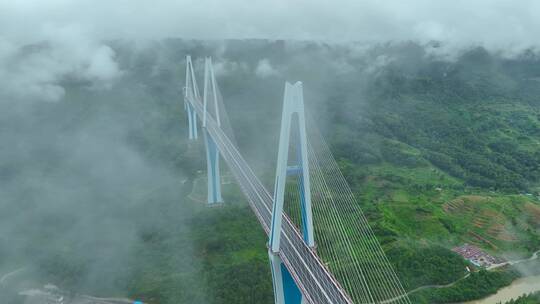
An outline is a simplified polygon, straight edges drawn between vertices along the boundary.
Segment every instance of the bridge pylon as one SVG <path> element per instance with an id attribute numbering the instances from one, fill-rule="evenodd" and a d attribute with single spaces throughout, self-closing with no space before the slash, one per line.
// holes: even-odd
<path id="1" fill-rule="evenodd" d="M 188 100 L 190 98 L 198 99 L 200 98 L 198 89 L 195 77 L 192 63 L 191 56 L 187 55 L 186 58 L 186 85 L 184 88 L 184 107 L 188 115 L 188 135 L 190 140 L 194 140 L 198 138 L 197 121 L 197 116 L 195 110 Z"/>
<path id="2" fill-rule="evenodd" d="M 208 204 L 211 205 L 223 203 L 221 191 L 221 178 L 219 161 L 220 159 L 220 154 L 216 144 L 206 129 L 207 121 L 208 104 L 211 103 L 214 108 L 214 118 L 219 128 L 221 126 L 219 109 L 218 104 L 217 86 L 213 68 L 211 58 L 207 57 L 205 61 L 204 88 L 203 95 L 203 128 L 207 159 L 208 194 Z"/>
<path id="3" fill-rule="evenodd" d="M 203 106 L 204 110 L 202 120 L 202 130 L 206 148 L 207 166 L 208 190 L 207 201 L 209 205 L 214 205 L 223 202 L 221 191 L 221 180 L 219 160 L 220 160 L 220 152 L 214 140 L 206 128 L 207 118 L 207 106 L 210 101 L 216 113 L 211 117 L 216 120 L 218 126 L 220 126 L 219 112 L 216 82 L 210 57 L 205 60 L 204 88 L 203 95 Z M 193 106 L 201 101 L 191 58 L 188 54 L 186 57 L 186 85 L 184 88 L 184 107 L 188 115 L 189 139 L 194 140 L 198 138 L 197 121 L 197 112 Z"/>
<path id="4" fill-rule="evenodd" d="M 295 175 L 297 177 L 302 225 L 301 229 L 304 241 L 310 248 L 315 246 L 312 215 L 308 157 L 302 82 L 296 82 L 293 86 L 289 83 L 285 84 L 280 136 L 274 191 L 274 200 L 269 245 L 269 256 L 271 265 L 275 300 L 275 304 L 294 304 L 305 303 L 300 290 L 279 256 L 280 248 L 285 190 L 287 176 Z M 296 156 L 291 165 L 289 159 L 289 151 L 291 139 L 291 132 L 295 132 L 296 143 Z"/>

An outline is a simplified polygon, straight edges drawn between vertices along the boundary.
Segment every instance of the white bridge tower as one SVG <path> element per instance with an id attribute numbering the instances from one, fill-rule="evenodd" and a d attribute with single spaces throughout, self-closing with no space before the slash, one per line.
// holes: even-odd
<path id="1" fill-rule="evenodd" d="M 284 99 L 281 122 L 281 126 L 274 191 L 274 200 L 269 245 L 269 255 L 272 271 L 273 285 L 276 304 L 296 304 L 303 303 L 302 294 L 279 256 L 286 182 L 287 176 L 293 175 L 297 176 L 300 204 L 302 232 L 304 240 L 309 247 L 315 247 L 312 215 L 308 157 L 304 106 L 302 82 L 297 82 L 293 85 L 285 83 Z M 291 136 L 291 131 L 297 133 L 293 137 L 297 139 L 296 146 L 296 156 L 293 164 L 289 166 L 289 151 Z"/>
<path id="2" fill-rule="evenodd" d="M 206 148 L 207 164 L 208 193 L 207 200 L 209 205 L 214 205 L 223 202 L 221 191 L 221 180 L 219 160 L 220 160 L 220 153 L 214 140 L 207 131 L 207 119 L 212 119 L 216 120 L 217 126 L 221 125 L 218 103 L 217 86 L 213 68 L 210 58 L 206 58 L 205 63 L 204 88 L 203 95 L 203 106 L 202 129 Z M 187 55 L 186 60 L 186 87 L 184 88 L 185 106 L 188 116 L 189 139 L 194 140 L 198 138 L 197 127 L 197 114 L 192 104 L 187 100 L 193 100 L 200 105 L 201 98 L 199 94 L 191 57 Z M 214 115 L 207 115 L 208 103 L 214 110 Z"/>

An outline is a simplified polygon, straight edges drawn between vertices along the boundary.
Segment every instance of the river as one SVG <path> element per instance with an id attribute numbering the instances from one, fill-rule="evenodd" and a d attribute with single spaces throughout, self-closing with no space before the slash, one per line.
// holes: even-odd
<path id="1" fill-rule="evenodd" d="M 510 285 L 499 290 L 497 293 L 480 300 L 472 301 L 461 304 L 495 304 L 500 302 L 503 303 L 512 299 L 514 299 L 524 294 L 528 294 L 533 292 L 540 291 L 540 275 L 538 276 L 533 276 L 522 278 L 516 280 Z"/>

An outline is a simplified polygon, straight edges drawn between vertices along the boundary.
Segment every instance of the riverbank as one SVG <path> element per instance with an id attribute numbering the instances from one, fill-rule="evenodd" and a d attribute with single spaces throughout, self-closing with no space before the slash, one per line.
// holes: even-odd
<path id="1" fill-rule="evenodd" d="M 501 289 L 496 293 L 483 299 L 460 303 L 463 304 L 485 304 L 504 303 L 513 299 L 515 299 L 522 295 L 540 291 L 540 275 L 536 276 L 532 276 L 518 279 L 513 282 L 508 286 Z"/>

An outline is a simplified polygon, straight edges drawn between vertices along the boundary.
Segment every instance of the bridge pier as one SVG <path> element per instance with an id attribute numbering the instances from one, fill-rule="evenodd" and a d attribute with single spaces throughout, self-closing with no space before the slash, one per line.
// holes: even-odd
<path id="1" fill-rule="evenodd" d="M 187 102 L 185 105 L 185 108 L 187 112 L 188 116 L 188 127 L 189 139 L 191 140 L 195 140 L 198 138 L 197 121 L 197 116 L 195 111 L 191 105 Z"/>
<path id="2" fill-rule="evenodd" d="M 270 230 L 269 255 L 272 271 L 273 284 L 276 304 L 298 304 L 303 303 L 304 299 L 292 276 L 279 257 L 285 190 L 287 176 L 293 175 L 297 177 L 302 224 L 301 231 L 305 243 L 310 247 L 315 247 L 312 215 L 308 157 L 303 96 L 302 82 L 298 82 L 293 85 L 286 83 L 285 87 L 277 165 L 274 192 L 271 229 Z M 289 149 L 291 138 L 291 131 L 295 132 L 296 141 L 296 158 L 293 165 L 289 165 Z"/>
<path id="3" fill-rule="evenodd" d="M 269 257 L 272 275 L 274 295 L 275 301 L 276 304 L 300 304 L 304 303 L 302 295 L 300 290 L 296 284 L 290 273 L 282 261 L 278 254 L 273 252 L 269 249 Z"/>
<path id="4" fill-rule="evenodd" d="M 207 160 L 208 192 L 208 204 L 213 205 L 219 203 L 223 203 L 221 192 L 221 179 L 219 161 L 220 155 L 216 144 L 211 136 L 206 129 L 207 125 L 208 102 L 213 102 L 215 110 L 213 120 L 214 118 L 219 128 L 221 126 L 217 95 L 215 75 L 212 65 L 211 58 L 207 57 L 205 61 L 204 88 L 203 93 L 203 110 L 202 125 L 204 130 L 204 136 L 206 148 Z"/>
<path id="5" fill-rule="evenodd" d="M 208 189 L 208 204 L 212 205 L 220 203 L 223 203 L 221 192 L 221 179 L 219 161 L 219 151 L 216 144 L 206 129 L 205 129 L 204 133 L 204 137 L 206 149 L 207 161 L 207 167 Z"/>

